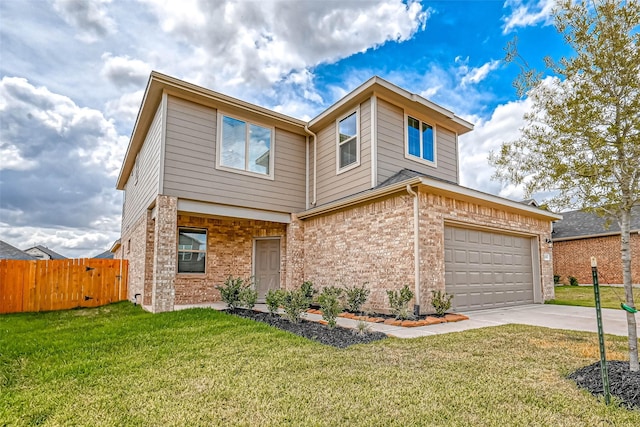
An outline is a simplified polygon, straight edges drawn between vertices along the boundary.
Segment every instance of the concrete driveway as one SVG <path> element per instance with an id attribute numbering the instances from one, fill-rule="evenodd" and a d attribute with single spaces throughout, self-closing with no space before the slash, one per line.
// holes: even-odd
<path id="1" fill-rule="evenodd" d="M 384 331 L 391 335 L 404 338 L 423 336 L 462 331 L 471 329 L 509 324 L 521 324 L 559 329 L 593 332 L 597 332 L 596 308 L 538 304 L 525 305 L 505 308 L 463 312 L 470 319 L 460 322 L 448 323 L 416 328 L 398 328 L 392 331 Z M 625 310 L 607 309 L 602 309 L 603 327 L 605 333 L 614 335 L 627 336 L 627 327 L 626 314 Z"/>

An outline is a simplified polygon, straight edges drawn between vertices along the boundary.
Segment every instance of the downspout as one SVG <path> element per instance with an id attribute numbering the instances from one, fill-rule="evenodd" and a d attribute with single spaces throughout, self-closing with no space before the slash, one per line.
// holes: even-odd
<path id="1" fill-rule="evenodd" d="M 414 227 L 414 300 L 414 314 L 419 317 L 420 311 L 420 258 L 419 235 L 419 201 L 418 194 L 412 189 L 410 184 L 407 184 L 406 189 L 409 194 L 413 197 L 414 219 L 413 221 Z"/>
<path id="2" fill-rule="evenodd" d="M 311 131 L 306 124 L 304 127 L 305 132 L 312 136 L 314 141 L 314 152 L 313 165 L 314 169 L 313 174 L 313 199 L 311 203 L 312 206 L 315 206 L 317 202 L 317 135 Z M 308 175 L 308 170 L 307 173 Z"/>

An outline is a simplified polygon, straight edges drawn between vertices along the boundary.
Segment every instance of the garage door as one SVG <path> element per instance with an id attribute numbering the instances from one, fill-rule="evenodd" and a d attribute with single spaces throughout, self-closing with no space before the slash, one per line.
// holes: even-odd
<path id="1" fill-rule="evenodd" d="M 452 307 L 460 311 L 502 307 L 534 303 L 533 266 L 531 248 L 531 238 L 504 234 L 494 232 L 445 226 L 445 284 L 447 293 L 454 295 Z"/>

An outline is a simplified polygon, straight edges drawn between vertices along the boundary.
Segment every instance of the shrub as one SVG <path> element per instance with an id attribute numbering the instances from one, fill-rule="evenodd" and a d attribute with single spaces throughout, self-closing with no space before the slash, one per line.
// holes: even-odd
<path id="1" fill-rule="evenodd" d="M 365 335 L 369 332 L 371 331 L 371 325 L 367 322 L 362 320 L 358 320 L 357 324 L 355 329 L 353 329 L 353 333 L 360 336 Z"/>
<path id="2" fill-rule="evenodd" d="M 554 281 L 554 285 L 556 285 L 560 284 L 561 276 L 559 275 L 554 275 L 553 277 Z"/>
<path id="3" fill-rule="evenodd" d="M 435 310 L 437 315 L 441 316 L 445 314 L 447 310 L 451 307 L 451 301 L 454 295 L 450 295 L 442 291 L 438 290 L 436 291 L 432 291 L 432 299 L 431 303 Z"/>
<path id="4" fill-rule="evenodd" d="M 389 298 L 389 304 L 392 312 L 396 317 L 396 319 L 401 319 L 405 320 L 414 318 L 413 313 L 409 310 L 408 305 L 409 301 L 413 298 L 413 293 L 406 284 L 399 292 L 395 290 L 387 290 L 388 300 Z"/>
<path id="5" fill-rule="evenodd" d="M 579 284 L 579 283 L 576 277 L 572 276 L 568 276 L 569 282 L 571 286 L 578 286 Z"/>
<path id="6" fill-rule="evenodd" d="M 328 326 L 332 328 L 336 326 L 336 320 L 337 316 L 342 310 L 340 299 L 343 290 L 334 286 L 330 286 L 323 289 L 318 298 L 318 302 L 323 313 L 322 318 L 328 322 Z"/>
<path id="7" fill-rule="evenodd" d="M 309 300 L 306 295 L 302 290 L 292 290 L 284 293 L 281 303 L 282 303 L 286 318 L 293 323 L 299 323 L 301 319 L 301 316 L 309 306 Z"/>
<path id="8" fill-rule="evenodd" d="M 249 286 L 242 289 L 239 296 L 241 305 L 248 309 L 253 309 L 257 301 L 258 295 L 257 291 L 253 289 Z"/>
<path id="9" fill-rule="evenodd" d="M 265 301 L 269 311 L 271 315 L 276 315 L 279 307 L 282 303 L 285 292 L 280 289 L 275 290 L 269 290 L 265 297 Z"/>
<path id="10" fill-rule="evenodd" d="M 346 297 L 346 309 L 353 313 L 360 311 L 361 307 L 366 301 L 370 293 L 370 291 L 363 286 L 359 287 L 354 286 L 354 287 L 345 289 Z"/>
<path id="11" fill-rule="evenodd" d="M 251 300 L 251 296 L 244 291 L 248 290 L 252 292 L 251 287 L 252 285 L 250 280 L 245 280 L 239 277 L 235 279 L 232 275 L 228 276 L 223 285 L 216 286 L 220 293 L 222 301 L 225 302 L 230 310 L 234 310 L 239 307 L 247 303 L 247 299 Z M 252 306 L 255 305 L 255 300 Z"/>
<path id="12" fill-rule="evenodd" d="M 305 298 L 309 301 L 309 305 L 313 302 L 314 296 L 318 292 L 317 290 L 313 288 L 313 283 L 310 281 L 306 281 L 301 285 L 300 289 Z"/>

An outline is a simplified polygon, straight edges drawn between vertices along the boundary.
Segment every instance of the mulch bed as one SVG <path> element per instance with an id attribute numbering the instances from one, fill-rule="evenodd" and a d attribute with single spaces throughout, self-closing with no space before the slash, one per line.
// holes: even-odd
<path id="1" fill-rule="evenodd" d="M 345 348 L 355 344 L 364 344 L 369 343 L 383 339 L 388 337 L 384 333 L 371 331 L 361 334 L 352 329 L 343 328 L 338 326 L 332 329 L 324 325 L 314 322 L 303 320 L 299 323 L 295 324 L 279 316 L 274 316 L 268 313 L 251 310 L 241 309 L 237 309 L 233 311 L 225 310 L 229 313 L 242 317 L 265 323 L 269 325 L 321 343 L 339 348 Z"/>
<path id="2" fill-rule="evenodd" d="M 631 409 L 635 409 L 640 410 L 640 372 L 629 372 L 629 363 L 624 361 L 607 361 L 607 366 L 609 381 L 611 395 L 616 397 L 622 401 L 624 405 Z M 604 389 L 601 374 L 600 361 L 593 364 L 579 369 L 569 375 L 568 378 L 576 381 L 578 386 L 587 390 L 594 395 L 599 396 L 604 396 Z"/>

